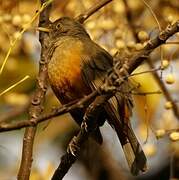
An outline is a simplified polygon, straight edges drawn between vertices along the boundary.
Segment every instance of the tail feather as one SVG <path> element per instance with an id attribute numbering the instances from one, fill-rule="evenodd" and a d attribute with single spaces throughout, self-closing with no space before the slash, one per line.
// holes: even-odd
<path id="1" fill-rule="evenodd" d="M 145 155 L 140 144 L 139 143 L 132 129 L 129 127 L 127 134 L 129 142 L 129 143 L 123 146 L 123 150 L 125 154 L 127 160 L 132 174 L 135 175 L 137 175 L 141 172 L 139 171 L 145 172 L 147 168 L 147 160 Z M 128 145 L 129 144 L 131 145 Z"/>
<path id="2" fill-rule="evenodd" d="M 131 172 L 134 175 L 138 175 L 142 170 L 142 172 L 146 171 L 147 164 L 146 166 L 147 161 L 146 157 L 143 151 L 141 146 L 138 141 L 130 125 L 130 123 L 129 121 L 125 122 L 125 111 L 124 106 L 119 106 L 118 107 L 119 103 L 114 96 L 113 98 L 111 98 L 107 104 L 106 103 L 105 109 L 108 115 L 108 121 L 109 123 L 115 130 L 122 146 L 124 153 L 125 156 Z"/>

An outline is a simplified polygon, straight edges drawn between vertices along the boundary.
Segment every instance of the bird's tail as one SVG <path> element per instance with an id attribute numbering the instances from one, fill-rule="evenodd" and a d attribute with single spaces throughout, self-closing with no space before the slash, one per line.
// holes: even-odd
<path id="1" fill-rule="evenodd" d="M 105 107 L 106 111 L 108 115 L 108 121 L 109 123 L 115 130 L 122 146 L 125 156 L 131 172 L 133 175 L 137 175 L 141 172 L 142 172 L 146 171 L 147 167 L 147 160 L 145 155 L 140 144 L 139 143 L 130 125 L 130 122 L 127 120 L 126 122 L 126 118 L 125 105 L 122 103 L 120 98 L 120 103 L 118 98 L 112 97 L 114 98 L 111 98 Z"/>
<path id="2" fill-rule="evenodd" d="M 145 172 L 147 169 L 147 160 L 145 155 L 140 144 L 139 143 L 133 131 L 130 127 L 126 127 L 127 135 L 128 142 L 122 146 L 126 159 L 130 168 L 130 170 L 133 175 L 137 175 L 141 172 Z M 119 138 L 119 133 L 117 133 L 118 135 Z"/>

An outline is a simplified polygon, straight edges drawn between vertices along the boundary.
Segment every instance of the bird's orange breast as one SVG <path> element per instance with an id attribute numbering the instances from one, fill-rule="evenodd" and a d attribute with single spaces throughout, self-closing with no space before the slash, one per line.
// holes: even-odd
<path id="1" fill-rule="evenodd" d="M 70 42 L 66 41 L 63 43 L 59 44 L 54 51 L 51 59 L 48 65 L 48 74 L 50 83 L 54 91 L 58 98 L 62 101 L 62 99 L 66 103 L 69 101 L 79 98 L 88 93 L 87 87 L 85 85 L 82 79 L 81 72 L 82 55 L 83 51 L 83 46 L 81 41 L 75 41 L 71 40 Z"/>

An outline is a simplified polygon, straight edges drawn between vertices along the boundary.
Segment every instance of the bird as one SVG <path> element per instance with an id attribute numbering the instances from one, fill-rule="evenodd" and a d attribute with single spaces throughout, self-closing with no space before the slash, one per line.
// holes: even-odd
<path id="1" fill-rule="evenodd" d="M 48 61 L 47 70 L 49 83 L 54 93 L 61 103 L 65 104 L 81 98 L 91 93 L 103 84 L 109 70 L 113 67 L 114 61 L 112 56 L 108 52 L 93 41 L 81 23 L 70 17 L 62 17 L 53 22 L 50 22 L 48 27 L 49 31 L 49 42 L 47 48 L 47 57 Z M 133 175 L 137 175 L 142 172 L 145 172 L 147 168 L 147 160 L 141 146 L 132 129 L 129 118 L 132 106 L 133 106 L 131 97 L 126 97 L 123 93 L 117 92 L 114 96 L 109 99 L 104 106 L 99 116 L 100 120 L 100 125 L 102 126 L 106 120 L 115 131 L 119 139 L 130 170 Z M 73 110 L 71 114 L 75 121 L 80 125 L 83 119 L 86 108 Z M 102 144 L 102 136 L 98 127 L 93 134 L 93 138 L 95 138 L 98 143 Z M 127 88 L 124 85 L 123 88 Z"/>

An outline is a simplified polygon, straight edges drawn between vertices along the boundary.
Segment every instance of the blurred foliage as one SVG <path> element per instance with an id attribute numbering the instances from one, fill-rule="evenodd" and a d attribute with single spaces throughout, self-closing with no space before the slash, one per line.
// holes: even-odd
<path id="1" fill-rule="evenodd" d="M 113 55 L 118 51 L 122 54 L 123 52 L 132 53 L 142 49 L 149 37 L 155 37 L 156 32 L 158 32 L 158 27 L 156 22 L 145 5 L 141 0 L 128 0 L 129 6 L 132 13 L 132 20 L 136 28 L 135 30 L 138 34 L 141 43 L 135 43 L 131 30 L 125 15 L 125 7 L 122 0 L 115 0 L 97 12 L 86 21 L 84 25 L 92 38 L 94 40 Z M 0 93 L 26 75 L 30 75 L 30 78 L 0 98 L 0 114 L 7 114 L 17 107 L 22 107 L 28 104 L 35 87 L 36 78 L 38 73 L 38 64 L 40 53 L 40 45 L 38 41 L 38 33 L 36 29 L 38 23 L 38 19 L 17 43 L 15 47 L 11 53 L 4 70 L 0 77 Z M 134 120 L 139 119 L 138 123 L 133 125 L 137 128 L 138 134 L 143 141 L 147 138 L 147 127 L 152 132 L 158 129 L 163 130 L 164 134 L 159 136 L 162 137 L 166 135 L 166 130 L 178 128 L 178 124 L 171 110 L 171 105 L 166 103 L 162 95 L 155 94 L 143 96 L 135 95 L 135 107 Z M 13 39 L 17 37 L 19 32 L 27 22 L 29 22 L 39 7 L 39 1 L 35 0 L 0 0 L 0 65 L 2 65 L 3 61 Z M 38 152 L 38 147 L 44 143 L 56 141 L 62 142 L 67 134 L 77 126 L 71 119 L 69 115 L 64 115 L 53 119 L 53 121 L 42 123 L 39 127 L 38 135 L 35 141 L 35 152 Z M 178 103 L 178 74 L 179 62 L 177 62 L 179 56 L 177 44 L 169 44 L 162 47 L 166 67 L 162 73 L 162 78 L 166 83 L 171 93 L 173 92 L 175 98 Z M 91 6 L 97 2 L 97 0 L 55 0 L 52 7 L 51 18 L 52 21 L 62 16 L 68 16 L 75 17 L 86 10 Z M 151 0 L 146 2 L 148 2 L 156 15 L 162 28 L 166 27 L 167 23 L 172 23 L 179 18 L 179 5 L 178 0 Z M 150 92 L 160 90 L 156 82 L 151 73 L 147 73 L 132 77 L 133 84 L 141 84 L 137 92 Z M 54 163 L 49 161 L 44 173 L 35 166 L 32 171 L 31 180 L 45 179 L 49 179 L 55 167 Z M 157 155 L 157 146 L 155 137 L 155 133 L 153 133 L 154 137 L 149 139 L 144 147 L 145 152 L 149 157 Z M 49 89 L 45 104 L 45 112 L 49 112 L 52 107 L 60 104 Z M 170 141 L 166 140 L 169 148 L 173 153 L 173 149 L 178 152 L 178 146 L 177 142 L 172 142 L 172 139 L 178 138 L 178 134 L 170 135 Z M 159 49 L 150 55 L 155 65 L 159 66 L 161 62 L 161 55 Z M 27 107 L 25 112 L 10 120 L 21 120 L 27 117 Z M 17 167 L 9 168 L 8 173 L 12 176 L 17 174 Z M 142 72 L 149 69 L 147 65 L 143 65 L 134 72 Z M 179 33 L 170 39 L 176 42 L 179 40 Z M 0 172 L 0 179 L 4 179 L 6 173 Z M 18 155 L 18 162 L 20 157 L 20 151 Z M 175 77 L 175 82 L 171 80 Z M 22 132 L 17 131 L 17 134 Z M 3 147 L 3 142 L 0 143 Z M 11 141 L 9 139 L 4 141 Z"/>

